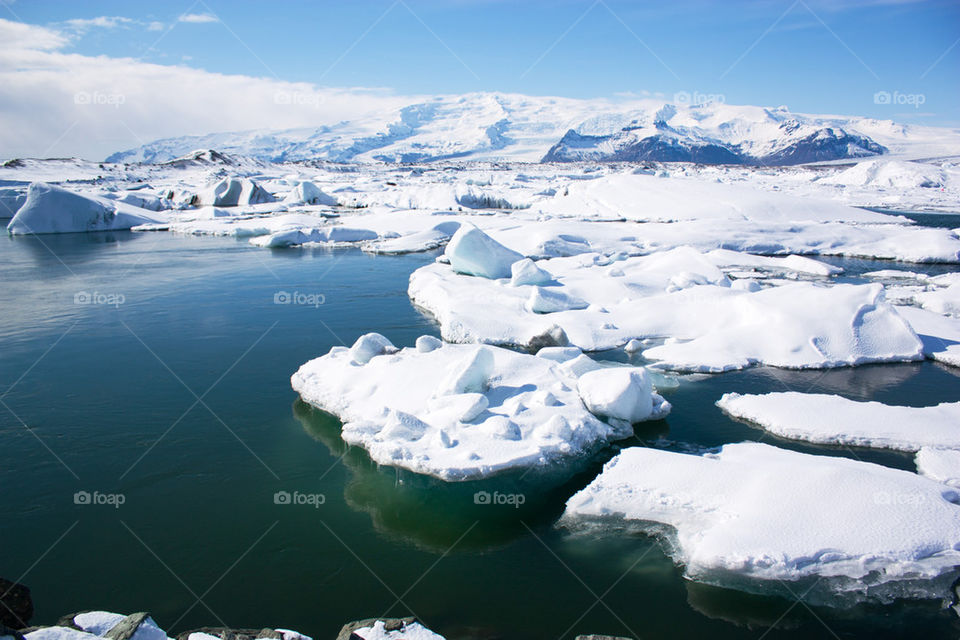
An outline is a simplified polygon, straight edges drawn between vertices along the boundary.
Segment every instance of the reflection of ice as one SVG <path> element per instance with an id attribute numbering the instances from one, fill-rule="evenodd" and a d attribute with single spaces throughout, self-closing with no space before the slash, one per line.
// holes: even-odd
<path id="1" fill-rule="evenodd" d="M 584 460 L 582 466 L 592 466 L 592 472 L 576 476 L 569 470 L 557 469 L 546 472 L 511 473 L 480 481 L 451 483 L 392 467 L 380 467 L 372 461 L 363 449 L 347 445 L 340 437 L 341 423 L 336 417 L 315 409 L 298 399 L 293 406 L 294 415 L 309 435 L 325 445 L 333 455 L 338 456 L 351 473 L 344 492 L 346 502 L 351 508 L 368 513 L 378 531 L 429 550 L 445 552 L 456 544 L 455 550 L 484 549 L 502 545 L 528 533 L 526 525 L 532 527 L 552 522 L 562 513 L 565 499 L 588 481 L 599 469 L 600 461 Z"/>
<path id="2" fill-rule="evenodd" d="M 877 393 L 903 384 L 920 373 L 923 365 L 919 363 L 902 363 L 900 364 L 884 364 L 824 370 L 816 372 L 766 367 L 757 370 L 771 379 L 771 390 L 776 391 L 782 390 L 809 393 L 832 393 L 859 400 L 873 400 Z"/>
<path id="3" fill-rule="evenodd" d="M 779 597 L 750 594 L 705 584 L 685 579 L 688 603 L 693 609 L 709 618 L 721 620 L 752 631 L 774 628 L 780 630 L 796 629 L 800 626 L 804 611 L 803 607 L 793 607 L 788 609 L 787 601 Z"/>

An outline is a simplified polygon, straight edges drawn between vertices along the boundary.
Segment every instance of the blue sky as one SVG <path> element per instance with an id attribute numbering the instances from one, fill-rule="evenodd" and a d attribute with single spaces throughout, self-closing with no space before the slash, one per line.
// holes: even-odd
<path id="1" fill-rule="evenodd" d="M 756 0 L 744 2 L 628 2 L 617 0 L 525 0 L 366 0 L 348 2 L 185 0 L 160 3 L 0 0 L 0 16 L 65 35 L 58 53 L 115 59 L 323 86 L 383 88 L 401 96 L 486 90 L 572 97 L 612 97 L 623 94 L 650 95 L 671 99 L 676 93 L 720 95 L 729 104 L 783 105 L 797 112 L 865 115 L 911 123 L 960 126 L 960 3 L 955 0 Z M 893 96 L 889 104 L 877 104 L 874 95 L 881 91 Z"/>
<path id="2" fill-rule="evenodd" d="M 26 22 L 52 25 L 69 19 L 119 16 L 171 25 L 182 14 L 216 15 L 222 22 L 178 24 L 167 32 L 141 28 L 91 29 L 76 41 L 74 49 L 83 54 L 136 57 L 163 64 L 181 63 L 221 73 L 271 76 L 326 85 L 388 87 L 400 93 L 455 93 L 488 90 L 575 97 L 609 96 L 622 92 L 658 92 L 670 96 L 679 91 L 723 94 L 729 103 L 787 105 L 793 110 L 906 117 L 955 124 L 960 117 L 960 2 L 755 1 L 751 2 L 639 2 L 576 0 L 510 2 L 503 0 L 308 2 L 285 0 L 250 2 L 204 0 L 200 2 L 18 2 L 9 6 Z M 875 105 L 872 94 L 881 90 L 926 96 L 923 105 Z"/>

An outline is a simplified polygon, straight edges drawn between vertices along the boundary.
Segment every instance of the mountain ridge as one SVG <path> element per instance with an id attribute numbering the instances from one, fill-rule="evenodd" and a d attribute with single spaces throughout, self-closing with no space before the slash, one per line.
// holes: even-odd
<path id="1" fill-rule="evenodd" d="M 201 148 L 272 162 L 322 160 L 343 163 L 386 162 L 430 162 L 459 159 L 466 160 L 535 162 L 604 161 L 678 161 L 765 166 L 777 166 L 867 157 L 894 152 L 939 150 L 947 144 L 960 149 L 960 131 L 903 125 L 887 120 L 841 116 L 821 116 L 792 113 L 785 107 L 738 106 L 719 103 L 680 105 L 654 100 L 619 102 L 492 93 L 475 93 L 451 96 L 440 96 L 381 113 L 369 119 L 293 129 L 227 132 L 162 139 L 108 156 L 107 162 L 165 163 Z"/>

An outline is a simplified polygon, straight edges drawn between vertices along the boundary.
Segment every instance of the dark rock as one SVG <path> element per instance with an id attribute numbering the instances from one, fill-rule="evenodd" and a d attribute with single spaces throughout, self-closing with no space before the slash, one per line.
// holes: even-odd
<path id="1" fill-rule="evenodd" d="M 238 629 L 223 627 L 203 627 L 181 633 L 177 635 L 176 640 L 187 640 L 192 633 L 205 633 L 224 640 L 254 640 L 261 639 L 282 640 L 283 636 L 281 633 L 273 629 L 266 628 L 258 629 Z"/>
<path id="2" fill-rule="evenodd" d="M 86 613 L 86 611 L 82 611 L 63 616 L 56 622 L 55 626 L 75 629 L 78 630 L 83 630 L 80 626 L 76 624 L 75 617 L 82 613 Z"/>
<path id="3" fill-rule="evenodd" d="M 33 616 L 34 610 L 29 588 L 24 585 L 16 583 L 0 578 L 0 624 L 11 629 L 21 629 L 27 626 L 31 617 Z"/>
<path id="4" fill-rule="evenodd" d="M 386 631 L 396 631 L 401 630 L 406 626 L 418 622 L 417 618 L 411 617 L 404 618 L 374 618 L 351 622 L 344 625 L 335 640 L 363 640 L 352 632 L 360 629 L 373 626 L 377 622 L 382 620 Z"/>
<path id="5" fill-rule="evenodd" d="M 542 348 L 547 347 L 553 347 L 557 346 L 562 347 L 569 345 L 569 339 L 562 327 L 554 325 L 541 334 L 531 338 L 528 347 L 529 352 L 534 354 Z"/>
<path id="6" fill-rule="evenodd" d="M 104 637 L 110 640 L 129 640 L 145 620 L 150 617 L 148 612 L 138 612 L 129 615 L 119 622 L 106 633 Z"/>

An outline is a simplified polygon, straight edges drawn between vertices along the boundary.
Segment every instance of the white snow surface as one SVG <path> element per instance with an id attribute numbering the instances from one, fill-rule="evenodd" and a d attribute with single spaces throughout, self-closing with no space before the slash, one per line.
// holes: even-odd
<path id="1" fill-rule="evenodd" d="M 778 436 L 817 443 L 891 449 L 914 452 L 926 446 L 943 447 L 960 447 L 960 402 L 948 403 L 925 407 L 893 406 L 874 401 L 860 402 L 829 394 L 810 394 L 789 391 L 757 395 L 730 393 L 724 394 L 716 405 L 734 417 L 747 420 Z"/>
<path id="2" fill-rule="evenodd" d="M 569 499 L 562 522 L 572 527 L 585 523 L 629 524 L 668 536 L 676 562 L 683 564 L 690 578 L 717 584 L 743 585 L 743 580 L 792 581 L 813 577 L 827 577 L 835 589 L 864 592 L 875 586 L 901 581 L 926 580 L 948 572 L 960 563 L 960 509 L 955 492 L 945 492 L 941 484 L 909 472 L 843 458 L 803 454 L 758 443 L 727 444 L 716 454 L 692 455 L 639 447 L 623 450 L 590 485 Z"/>
<path id="3" fill-rule="evenodd" d="M 960 449 L 925 446 L 920 449 L 915 457 L 918 473 L 933 480 L 943 483 L 960 490 Z"/>
<path id="4" fill-rule="evenodd" d="M 682 247 L 645 256 L 615 260 L 595 253 L 538 261 L 556 280 L 555 286 L 512 285 L 509 281 L 472 278 L 454 273 L 450 266 L 439 263 L 423 267 L 410 276 L 409 294 L 414 302 L 437 317 L 445 340 L 525 346 L 554 327 L 561 327 L 570 344 L 590 352 L 624 345 L 632 339 L 665 338 L 664 344 L 647 349 L 642 354 L 665 368 L 689 371 L 721 371 L 761 364 L 799 368 L 844 366 L 873 362 L 914 360 L 922 358 L 922 344 L 911 328 L 884 299 L 881 284 L 821 286 L 807 281 L 753 291 L 733 286 L 720 267 L 743 262 L 780 269 L 790 267 L 776 259 L 752 257 L 742 261 L 726 252 L 701 253 L 691 248 Z M 807 272 L 830 268 L 809 259 L 798 266 Z M 553 306 L 531 306 L 533 299 L 545 305 L 543 291 L 553 294 Z M 565 299 L 577 304 L 560 304 Z"/>
<path id="5" fill-rule="evenodd" d="M 647 385 L 626 385 L 605 399 L 612 407 L 629 406 L 631 412 L 622 419 L 603 422 L 589 412 L 577 392 L 579 372 L 554 360 L 489 346 L 441 344 L 420 339 L 417 348 L 397 349 L 379 334 L 366 334 L 352 348 L 334 347 L 328 354 L 305 363 L 292 377 L 292 386 L 307 403 L 336 415 L 343 421 L 342 436 L 346 442 L 364 447 L 374 461 L 453 481 L 475 479 L 507 470 L 537 466 L 593 451 L 605 443 L 631 435 L 630 422 L 663 417 L 671 406 Z M 644 378 L 644 374 L 627 367 L 618 367 L 626 376 Z M 649 401 L 645 412 L 636 408 Z"/>

